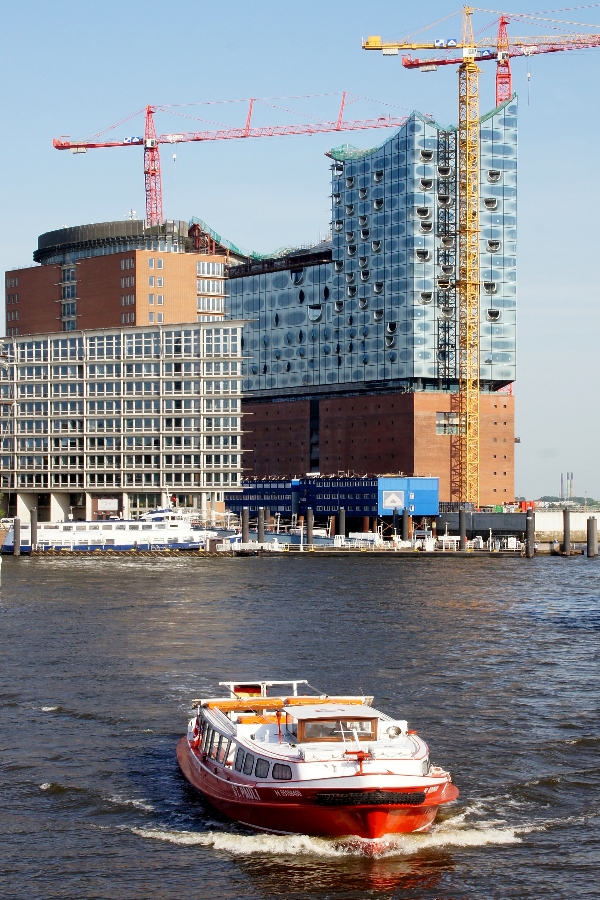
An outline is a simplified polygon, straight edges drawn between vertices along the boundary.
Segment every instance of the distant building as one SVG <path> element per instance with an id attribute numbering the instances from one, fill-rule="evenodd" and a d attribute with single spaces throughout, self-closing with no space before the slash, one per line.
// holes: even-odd
<path id="1" fill-rule="evenodd" d="M 176 325 L 144 325 L 8 337 L 3 340 L 0 362 L 0 487 L 12 513 L 28 520 L 30 508 L 37 507 L 40 521 L 118 515 L 129 516 L 175 500 L 181 505 L 199 507 L 222 502 L 224 489 L 235 489 L 241 484 L 241 323 L 224 321 Z"/>
<path id="2" fill-rule="evenodd" d="M 249 414 L 245 439 L 247 473 L 259 478 L 302 475 L 306 472 L 376 474 L 384 472 L 440 476 L 440 500 L 455 501 L 451 448 L 458 430 L 457 401 L 458 381 L 457 240 L 458 222 L 457 130 L 415 113 L 404 127 L 378 147 L 363 152 L 347 145 L 332 151 L 332 238 L 314 247 L 228 268 L 229 314 L 249 321 L 245 328 L 244 404 Z M 480 502 L 487 505 L 514 499 L 514 400 L 509 391 L 516 374 L 516 101 L 514 97 L 481 119 L 480 217 L 481 300 L 480 313 Z"/>
<path id="3" fill-rule="evenodd" d="M 260 507 L 269 510 L 272 516 L 277 514 L 284 520 L 296 515 L 306 515 L 308 508 L 312 508 L 317 520 L 337 514 L 343 507 L 351 528 L 353 519 L 362 519 L 369 517 L 393 516 L 394 512 L 401 514 L 405 508 L 411 516 L 437 516 L 439 509 L 439 483 L 437 478 L 403 478 L 390 476 L 374 478 L 328 477 L 312 476 L 308 478 L 284 480 L 244 480 L 241 493 L 225 493 L 226 508 L 239 514 L 246 506 L 254 516 Z"/>
<path id="4" fill-rule="evenodd" d="M 8 336 L 113 327 L 214 320 L 225 314 L 224 267 L 243 257 L 217 242 L 204 224 L 170 221 L 148 229 L 142 221 L 127 220 L 60 229 L 40 235 L 34 259 L 39 265 L 7 271 L 5 276 L 6 332 Z"/>

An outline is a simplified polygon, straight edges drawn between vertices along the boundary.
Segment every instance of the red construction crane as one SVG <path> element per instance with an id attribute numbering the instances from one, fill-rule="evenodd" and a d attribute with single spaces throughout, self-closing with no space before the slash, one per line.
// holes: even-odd
<path id="1" fill-rule="evenodd" d="M 478 39 L 475 43 L 475 63 L 495 60 L 497 64 L 496 75 L 496 106 L 512 97 L 512 79 L 510 65 L 511 58 L 566 51 L 596 48 L 600 47 L 600 34 L 576 34 L 518 37 L 509 38 L 507 29 L 510 19 L 509 14 L 502 14 L 499 19 L 497 36 Z M 402 56 L 402 65 L 407 68 L 419 68 L 433 72 L 438 66 L 464 64 L 464 55 L 458 56 L 422 59 L 414 58 L 410 54 Z M 445 41 L 441 40 L 436 44 L 450 50 L 457 44 L 452 40 Z M 532 15 L 525 18 L 540 18 Z M 387 55 L 391 52 L 388 48 Z"/>
<path id="2" fill-rule="evenodd" d="M 118 147 L 143 146 L 146 201 L 146 220 L 149 225 L 161 224 L 163 220 L 162 197 L 162 187 L 159 150 L 160 144 L 175 144 L 187 142 L 219 141 L 232 139 L 296 135 L 365 130 L 403 126 L 409 117 L 382 117 L 374 119 L 344 121 L 343 116 L 347 95 L 344 91 L 336 121 L 260 127 L 252 127 L 251 122 L 255 100 L 250 98 L 245 127 L 201 132 L 190 132 L 157 135 L 154 120 L 154 113 L 167 107 L 147 106 L 145 110 L 145 127 L 144 136 L 129 137 L 122 140 L 103 141 L 94 139 L 86 141 L 73 141 L 61 138 L 53 140 L 53 146 L 60 150 L 70 150 L 74 153 L 83 153 L 90 149 Z"/>

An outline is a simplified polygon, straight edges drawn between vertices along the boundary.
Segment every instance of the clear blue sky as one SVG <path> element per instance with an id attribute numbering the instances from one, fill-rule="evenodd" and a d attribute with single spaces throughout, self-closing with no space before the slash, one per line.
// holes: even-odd
<path id="1" fill-rule="evenodd" d="M 361 51 L 360 39 L 372 33 L 399 39 L 460 9 L 451 2 L 433 0 L 424 6 L 387 0 L 291 3 L 267 1 L 177 5 L 151 0 L 106 0 L 102 3 L 37 0 L 4 6 L 2 66 L 2 268 L 30 264 L 38 234 L 57 227 L 124 218 L 131 208 L 144 215 L 142 155 L 138 148 L 94 151 L 78 156 L 52 149 L 51 138 L 64 134 L 83 139 L 149 103 L 183 104 L 253 97 L 267 98 L 347 91 L 365 98 L 350 105 L 347 116 L 359 118 L 418 109 L 445 123 L 456 122 L 457 75 L 451 66 L 430 74 L 402 69 L 399 59 Z M 519 94 L 519 310 L 517 406 L 517 493 L 531 497 L 558 492 L 560 471 L 574 470 L 576 493 L 600 497 L 600 427 L 594 385 L 600 335 L 598 308 L 598 178 L 600 50 L 533 57 L 529 105 L 525 60 L 513 62 L 515 88 Z M 175 164 L 168 149 L 163 152 L 165 215 L 179 219 L 197 215 L 239 245 L 266 252 L 283 245 L 309 243 L 327 232 L 329 220 L 329 163 L 323 151 L 346 140 L 364 148 L 381 142 L 383 131 L 178 146 Z M 278 100 L 273 103 L 318 120 L 334 117 L 340 97 L 324 96 L 306 100 Z M 231 125 L 244 123 L 244 104 L 180 107 L 177 112 Z M 549 17 L 600 25 L 600 6 L 548 13 Z M 577 30 L 566 26 L 513 21 L 513 36 Z M 301 116 L 259 104 L 256 125 L 302 120 Z M 212 127 L 165 113 L 156 119 L 160 132 Z M 481 111 L 493 107 L 495 65 L 488 63 L 481 80 Z M 460 16 L 431 29 L 432 36 L 460 35 Z M 140 118 L 115 130 L 119 137 L 142 132 Z M 539 5 L 521 0 L 518 11 L 538 11 Z M 492 15 L 478 14 L 476 29 L 494 20 Z"/>

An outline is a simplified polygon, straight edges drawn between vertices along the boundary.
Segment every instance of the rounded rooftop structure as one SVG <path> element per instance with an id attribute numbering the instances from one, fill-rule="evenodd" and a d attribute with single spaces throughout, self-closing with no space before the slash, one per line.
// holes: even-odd
<path id="1" fill-rule="evenodd" d="M 67 227 L 45 233 L 39 236 L 37 249 L 33 254 L 34 261 L 46 265 L 70 263 L 82 258 L 107 255 L 134 250 L 148 250 L 168 252 L 193 252 L 193 243 L 188 236 L 188 223 L 183 220 L 167 220 L 159 226 L 147 227 L 144 221 L 134 219 Z"/>

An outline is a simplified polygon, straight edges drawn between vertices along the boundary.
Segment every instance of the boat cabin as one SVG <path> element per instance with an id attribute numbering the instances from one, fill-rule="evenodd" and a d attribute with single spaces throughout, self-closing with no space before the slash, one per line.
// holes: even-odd
<path id="1" fill-rule="evenodd" d="M 323 704 L 321 705 L 308 705 L 285 710 L 285 729 L 297 743 L 332 742 L 346 743 L 354 741 L 377 741 L 377 723 L 379 718 L 370 707 L 351 704 Z"/>

